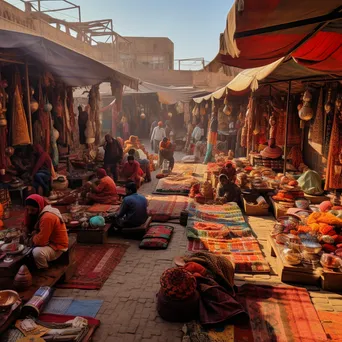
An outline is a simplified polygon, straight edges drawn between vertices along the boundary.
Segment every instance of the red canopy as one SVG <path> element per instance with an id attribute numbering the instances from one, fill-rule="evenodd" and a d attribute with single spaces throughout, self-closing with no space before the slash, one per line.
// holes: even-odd
<path id="1" fill-rule="evenodd" d="M 341 4 L 341 0 L 264 0 L 260 1 L 250 0 L 244 0 L 244 6 L 242 6 L 243 1 L 237 0 L 228 14 L 226 28 L 220 39 L 220 51 L 214 60 L 207 66 L 210 71 L 217 71 L 222 64 L 246 69 L 263 66 L 273 62 L 282 57 L 291 55 L 297 59 L 299 63 L 316 70 L 326 71 L 331 70 L 338 73 L 342 71 L 342 19 Z M 316 31 L 322 31 L 315 34 Z"/>

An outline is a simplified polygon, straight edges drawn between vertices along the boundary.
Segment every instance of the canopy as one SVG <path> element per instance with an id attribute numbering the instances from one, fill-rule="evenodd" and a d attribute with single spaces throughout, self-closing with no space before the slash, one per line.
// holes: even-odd
<path id="1" fill-rule="evenodd" d="M 178 102 L 190 102 L 194 96 L 198 96 L 208 92 L 204 90 L 193 88 L 195 87 L 173 87 L 175 86 L 167 87 L 158 85 L 146 82 L 140 82 L 137 90 L 130 89 L 126 87 L 124 89 L 123 96 L 127 96 L 135 94 L 157 94 L 160 103 L 172 105 Z M 100 93 L 101 97 L 112 97 L 111 87 L 109 83 L 102 83 L 100 86 Z M 74 93 L 74 98 L 81 97 L 86 97 L 87 95 L 83 94 L 84 90 L 78 88 Z"/>
<path id="2" fill-rule="evenodd" d="M 98 84 L 105 81 L 110 82 L 118 82 L 134 89 L 138 89 L 138 80 L 117 71 L 93 59 L 62 46 L 40 36 L 36 36 L 12 31 L 0 30 L 0 48 L 5 52 L 10 51 L 17 60 L 25 61 L 26 58 L 29 63 L 37 64 L 42 66 L 55 75 L 68 85 L 73 86 L 85 86 Z"/>
<path id="3" fill-rule="evenodd" d="M 298 63 L 294 58 L 286 59 L 283 57 L 274 62 L 262 67 L 253 68 L 244 70 L 241 72 L 231 81 L 224 87 L 208 95 L 202 97 L 198 97 L 193 99 L 196 103 L 200 103 L 205 100 L 216 99 L 220 99 L 224 94 L 228 94 L 228 91 L 241 92 L 249 89 L 255 91 L 259 88 L 260 84 L 264 84 L 273 83 L 273 85 L 281 90 L 283 88 L 280 84 L 280 82 L 284 83 L 290 80 L 299 81 L 292 84 L 292 92 L 298 92 L 302 91 L 304 87 L 301 81 L 304 80 L 308 80 L 312 81 L 324 79 L 335 79 L 334 75 L 332 75 L 318 71 L 309 69 Z"/>
<path id="4" fill-rule="evenodd" d="M 317 0 L 265 0 L 261 1 L 249 0 L 236 0 L 228 14 L 226 28 L 220 39 L 220 50 L 218 55 L 206 68 L 210 71 L 218 71 L 222 64 L 246 69 L 267 65 L 285 56 L 291 55 L 297 58 L 298 62 L 310 68 L 321 71 L 333 70 L 337 73 L 342 73 L 342 23 L 341 0 L 331 0 L 327 1 Z"/>

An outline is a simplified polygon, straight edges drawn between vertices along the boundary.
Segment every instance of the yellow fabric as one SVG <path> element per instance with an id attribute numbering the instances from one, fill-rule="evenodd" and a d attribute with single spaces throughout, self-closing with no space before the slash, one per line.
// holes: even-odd
<path id="1" fill-rule="evenodd" d="M 342 226 L 342 219 L 340 219 L 336 217 L 332 214 L 328 212 L 326 213 L 318 212 L 314 212 L 308 217 L 307 224 L 310 225 L 316 223 L 322 223 L 330 225 Z"/>

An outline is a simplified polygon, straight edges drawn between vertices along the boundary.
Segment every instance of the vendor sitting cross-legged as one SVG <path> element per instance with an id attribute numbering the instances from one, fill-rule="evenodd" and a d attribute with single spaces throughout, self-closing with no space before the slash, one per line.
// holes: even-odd
<path id="1" fill-rule="evenodd" d="M 60 212 L 58 209 L 52 207 L 45 202 L 44 198 L 39 195 L 32 195 L 27 198 L 25 203 L 26 211 L 25 219 L 24 223 L 26 227 L 28 236 L 30 238 L 29 242 L 33 249 L 32 254 L 38 269 L 44 269 L 49 267 L 48 262 L 58 259 L 63 253 L 68 250 L 68 234 Z"/>
<path id="2" fill-rule="evenodd" d="M 140 167 L 140 163 L 135 160 L 134 156 L 130 155 L 127 157 L 127 161 L 124 165 L 122 169 L 121 176 L 126 182 L 135 182 L 137 189 L 139 189 L 141 185 L 144 180 L 143 176 L 144 174 L 141 168 Z"/>
<path id="3" fill-rule="evenodd" d="M 130 182 L 125 185 L 126 191 L 126 195 L 117 214 L 115 215 L 115 219 L 114 226 L 119 229 L 124 228 L 129 228 L 136 227 L 140 226 L 145 223 L 148 217 L 147 210 L 148 203 L 145 197 L 137 193 L 137 188 L 135 182 Z"/>
<path id="4" fill-rule="evenodd" d="M 103 204 L 115 204 L 118 200 L 118 196 L 115 182 L 112 178 L 108 176 L 105 170 L 100 167 L 97 171 L 97 176 L 100 182 L 96 183 L 87 182 L 90 188 L 91 192 L 87 194 L 87 199 L 93 202 Z"/>
<path id="5" fill-rule="evenodd" d="M 216 202 L 223 204 L 223 203 L 232 202 L 239 202 L 240 194 L 240 190 L 237 185 L 236 185 L 230 181 L 227 175 L 223 174 L 222 173 L 219 177 L 219 182 L 217 186 L 216 195 Z"/>

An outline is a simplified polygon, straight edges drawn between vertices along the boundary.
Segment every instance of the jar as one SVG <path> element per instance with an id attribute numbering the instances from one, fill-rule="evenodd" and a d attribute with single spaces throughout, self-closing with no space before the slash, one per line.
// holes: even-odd
<path id="1" fill-rule="evenodd" d="M 282 253 L 284 258 L 288 264 L 293 265 L 297 265 L 301 263 L 301 258 L 302 260 L 301 254 L 298 252 L 288 248 L 284 248 L 283 252 Z"/>

